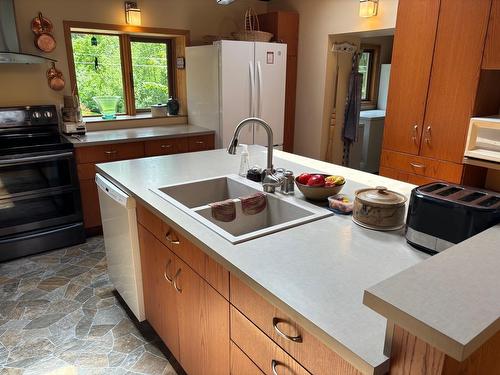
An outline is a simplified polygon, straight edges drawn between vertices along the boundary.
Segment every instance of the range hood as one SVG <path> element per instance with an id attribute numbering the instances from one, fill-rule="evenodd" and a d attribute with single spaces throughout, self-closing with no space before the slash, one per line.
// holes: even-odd
<path id="1" fill-rule="evenodd" d="M 0 64 L 37 64 L 49 62 L 55 62 L 55 60 L 41 56 L 30 54 L 20 52 L 19 43 L 17 33 L 13 0 L 0 0 Z"/>

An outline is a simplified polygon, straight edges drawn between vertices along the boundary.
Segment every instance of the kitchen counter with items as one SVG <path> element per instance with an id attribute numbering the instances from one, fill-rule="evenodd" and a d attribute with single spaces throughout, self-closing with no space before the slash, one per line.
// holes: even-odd
<path id="1" fill-rule="evenodd" d="M 213 134 L 213 131 L 205 128 L 193 125 L 168 125 L 164 126 L 155 126 L 120 129 L 94 131 L 90 131 L 83 135 L 72 136 L 68 135 L 64 136 L 76 147 L 80 147 L 96 145 L 101 145 L 115 143 L 122 143 L 138 141 L 143 141 L 155 139 L 164 139 L 180 137 Z"/>
<path id="2" fill-rule="evenodd" d="M 383 353 L 387 320 L 362 304 L 363 290 L 429 257 L 409 246 L 404 239 L 403 232 L 380 232 L 368 230 L 355 225 L 349 216 L 337 215 L 234 245 L 155 193 L 151 190 L 166 185 L 237 173 L 240 157 L 228 155 L 224 149 L 200 153 L 185 154 L 159 158 L 140 159 L 97 165 L 98 172 L 144 204 L 233 274 L 242 279 L 270 302 L 283 310 L 337 353 L 364 373 L 379 373 L 387 370 L 387 358 Z M 369 186 L 384 185 L 408 196 L 413 185 L 282 152 L 275 151 L 274 166 L 293 170 L 296 175 L 314 170 L 346 176 L 347 182 L 342 192 L 352 196 L 355 190 Z M 251 164 L 265 165 L 266 149 L 259 146 L 250 146 Z"/>

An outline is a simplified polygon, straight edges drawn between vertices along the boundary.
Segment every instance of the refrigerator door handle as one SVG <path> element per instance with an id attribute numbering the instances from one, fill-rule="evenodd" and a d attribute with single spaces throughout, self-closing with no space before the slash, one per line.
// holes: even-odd
<path id="1" fill-rule="evenodd" d="M 261 118 L 262 116 L 262 95 L 263 89 L 262 74 L 261 63 L 259 60 L 257 63 L 257 68 L 258 86 L 257 107 L 257 117 Z"/>
<path id="2" fill-rule="evenodd" d="M 249 113 L 249 117 L 254 117 L 255 115 L 255 101 L 254 97 L 255 93 L 255 86 L 254 69 L 253 62 L 249 60 L 249 68 L 250 88 L 250 100 Z"/>

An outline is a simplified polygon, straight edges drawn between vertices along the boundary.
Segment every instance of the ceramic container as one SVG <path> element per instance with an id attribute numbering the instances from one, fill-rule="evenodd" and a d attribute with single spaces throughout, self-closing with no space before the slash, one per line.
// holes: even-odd
<path id="1" fill-rule="evenodd" d="M 359 225 L 370 229 L 387 231 L 401 229 L 405 224 L 405 206 L 407 199 L 404 195 L 387 189 L 386 187 L 380 186 L 373 188 L 362 189 L 355 192 L 355 197 L 353 209 L 353 221 Z"/>

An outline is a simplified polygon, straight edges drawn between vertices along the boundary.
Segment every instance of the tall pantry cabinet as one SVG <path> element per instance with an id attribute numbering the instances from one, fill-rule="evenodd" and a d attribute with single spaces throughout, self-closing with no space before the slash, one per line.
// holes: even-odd
<path id="1" fill-rule="evenodd" d="M 417 184 L 422 184 L 436 179 L 459 183 L 463 180 L 463 155 L 469 121 L 473 115 L 492 0 L 436 0 L 432 1 L 406 0 L 399 3 L 386 117 L 380 174 Z"/>

